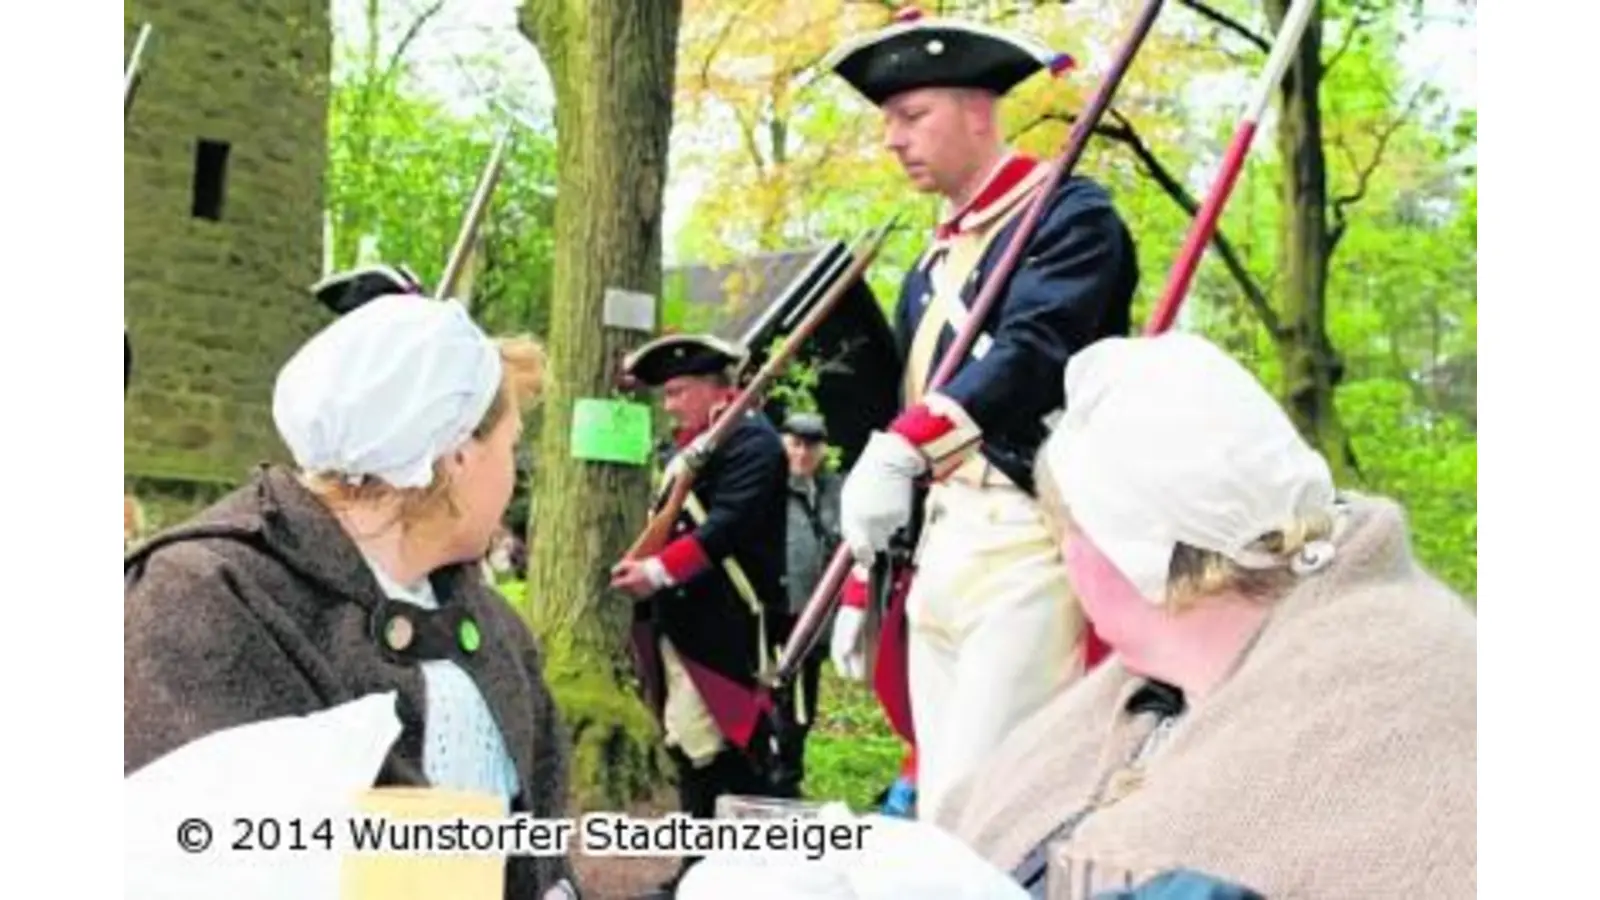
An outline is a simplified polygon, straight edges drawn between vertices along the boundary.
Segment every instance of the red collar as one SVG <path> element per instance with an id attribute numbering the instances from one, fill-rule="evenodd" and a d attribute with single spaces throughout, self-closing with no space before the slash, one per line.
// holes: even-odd
<path id="1" fill-rule="evenodd" d="M 970 225 L 964 226 L 967 219 L 983 212 L 1003 199 L 1007 199 L 1014 189 L 1031 175 L 1039 164 L 1036 159 L 1022 154 L 1012 154 L 997 166 L 977 193 L 961 208 L 950 215 L 936 227 L 935 236 L 937 240 L 949 239 L 969 229 Z"/>

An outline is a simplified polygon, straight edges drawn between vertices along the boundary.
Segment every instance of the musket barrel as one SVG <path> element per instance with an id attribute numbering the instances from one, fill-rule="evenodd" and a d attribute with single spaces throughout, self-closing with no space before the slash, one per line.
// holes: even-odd
<path id="1" fill-rule="evenodd" d="M 153 26 L 149 23 L 145 23 L 141 28 L 136 38 L 133 49 L 125 66 L 124 105 L 125 119 L 129 111 L 139 78 L 143 53 L 153 30 Z"/>
<path id="2" fill-rule="evenodd" d="M 749 409 L 754 407 L 764 391 L 798 351 L 799 345 L 813 333 L 854 283 L 865 277 L 865 271 L 879 252 L 899 219 L 897 214 L 880 228 L 858 240 L 850 249 L 851 262 L 842 275 L 827 287 L 825 295 L 788 336 L 734 400 L 716 414 L 710 427 L 700 438 L 709 450 L 717 448 Z M 696 466 L 690 465 L 677 475 L 666 503 L 652 516 L 645 529 L 630 547 L 625 558 L 635 560 L 659 552 L 660 540 L 678 516 L 696 477 Z"/>
<path id="3" fill-rule="evenodd" d="M 833 591 L 813 597 L 802 611 L 782 649 L 770 682 L 771 686 L 785 685 L 794 678 L 820 636 L 822 626 L 833 614 L 842 599 L 842 585 L 854 561 L 847 551 L 834 554 L 818 583 L 833 586 Z"/>
<path id="4" fill-rule="evenodd" d="M 1060 182 L 1071 174 L 1082 156 L 1098 122 L 1108 109 L 1116 92 L 1164 5 L 1164 0 L 1147 0 L 1093 97 L 1076 124 L 1060 154 L 1050 162 L 1050 175 L 1036 190 L 995 267 L 989 273 L 971 307 L 966 323 L 958 332 L 929 379 L 927 390 L 931 392 L 948 382 L 966 356 L 1016 266 L 1043 213 L 1044 206 Z M 795 655 L 808 649 L 817 637 L 815 632 L 837 601 L 850 567 L 850 549 L 839 545 L 810 597 L 778 663 L 777 674 L 791 676 L 799 670 L 801 659 Z"/>
<path id="5" fill-rule="evenodd" d="M 436 295 L 439 299 L 449 299 L 458 287 L 478 231 L 486 214 L 489 202 L 500 175 L 513 134 L 513 128 L 508 125 L 494 145 L 490 158 L 479 180 L 437 288 Z"/>

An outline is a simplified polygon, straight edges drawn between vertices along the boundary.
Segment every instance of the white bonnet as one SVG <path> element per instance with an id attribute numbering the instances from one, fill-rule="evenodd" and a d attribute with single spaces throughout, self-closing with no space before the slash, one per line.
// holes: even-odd
<path id="1" fill-rule="evenodd" d="M 280 371 L 274 391 L 273 414 L 277 429 L 302 470 L 312 473 L 337 473 L 353 479 L 369 475 L 398 488 L 420 488 L 432 483 L 434 462 L 463 444 L 485 416 L 502 380 L 502 364 L 498 350 L 457 301 L 439 301 L 416 294 L 396 294 L 378 298 L 338 318 L 307 342 Z"/>
<path id="2" fill-rule="evenodd" d="M 1174 333 L 1152 338 L 1103 339 L 1072 356 L 1065 373 L 1066 413 L 1041 452 L 1075 522 L 1151 603 L 1164 603 L 1172 556 L 1177 542 L 1215 552 L 1249 568 L 1273 568 L 1283 562 L 1249 548 L 1259 538 L 1309 514 L 1334 512 L 1336 490 L 1327 462 L 1305 442 L 1278 404 L 1246 369 L 1213 344 L 1192 334 Z M 1292 566 L 1299 573 L 1317 570 L 1332 559 L 1332 544 L 1313 541 Z"/>

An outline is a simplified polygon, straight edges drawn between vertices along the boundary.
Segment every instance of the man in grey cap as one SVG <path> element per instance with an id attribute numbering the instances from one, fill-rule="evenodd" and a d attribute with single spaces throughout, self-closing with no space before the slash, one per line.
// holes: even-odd
<path id="1" fill-rule="evenodd" d="M 811 413 L 789 414 L 782 427 L 782 437 L 789 464 L 786 586 L 791 614 L 798 616 L 802 612 L 839 542 L 839 501 L 842 478 L 824 469 L 828 433 L 822 416 Z M 791 763 L 803 778 L 804 741 L 817 715 L 821 667 L 828 655 L 829 641 L 824 634 L 804 662 L 796 700 L 798 720 Z"/>

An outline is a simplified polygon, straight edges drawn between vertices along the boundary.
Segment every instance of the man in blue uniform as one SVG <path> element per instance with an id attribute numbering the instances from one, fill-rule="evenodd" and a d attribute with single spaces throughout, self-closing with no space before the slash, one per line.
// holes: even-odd
<path id="1" fill-rule="evenodd" d="M 778 432 L 762 413 L 752 412 L 742 417 L 705 461 L 669 543 L 653 556 L 615 565 L 611 585 L 635 597 L 634 654 L 647 699 L 661 723 L 678 775 L 681 810 L 697 818 L 712 818 L 718 795 L 794 795 L 793 780 L 774 769 L 786 754 L 773 752 L 773 708 L 761 690 L 759 677 L 792 627 L 785 591 L 787 459 Z M 648 343 L 624 360 L 624 373 L 643 385 L 659 388 L 681 454 L 695 443 L 736 394 L 729 370 L 744 358 L 739 350 L 711 336 L 673 335 Z M 676 460 L 668 468 L 669 479 L 679 464 Z"/>
<path id="2" fill-rule="evenodd" d="M 1064 178 L 1053 192 L 1007 283 L 952 378 L 932 393 L 926 386 L 1048 174 L 1047 165 L 1007 148 L 996 109 L 1001 96 L 1035 72 L 1064 70 L 1063 60 L 1031 40 L 983 26 L 911 14 L 836 49 L 825 63 L 882 111 L 886 143 L 917 190 L 946 198 L 944 213 L 931 244 L 904 280 L 895 319 L 904 354 L 903 411 L 886 430 L 874 434 L 842 491 L 841 530 L 859 564 L 868 564 L 911 519 L 915 482 L 930 479 L 916 557 L 916 575 L 904 604 L 910 720 L 914 723 L 919 818 L 932 818 L 945 793 L 1011 730 L 1094 662 L 1090 634 L 1071 595 L 1059 551 L 1035 501 L 1032 463 L 1049 425 L 1064 407 L 1062 372 L 1070 355 L 1103 336 L 1126 333 L 1137 274 L 1135 247 L 1105 188 L 1083 177 Z M 860 653 L 859 640 L 835 634 L 835 656 Z M 879 659 L 894 660 L 894 647 L 880 646 Z"/>

